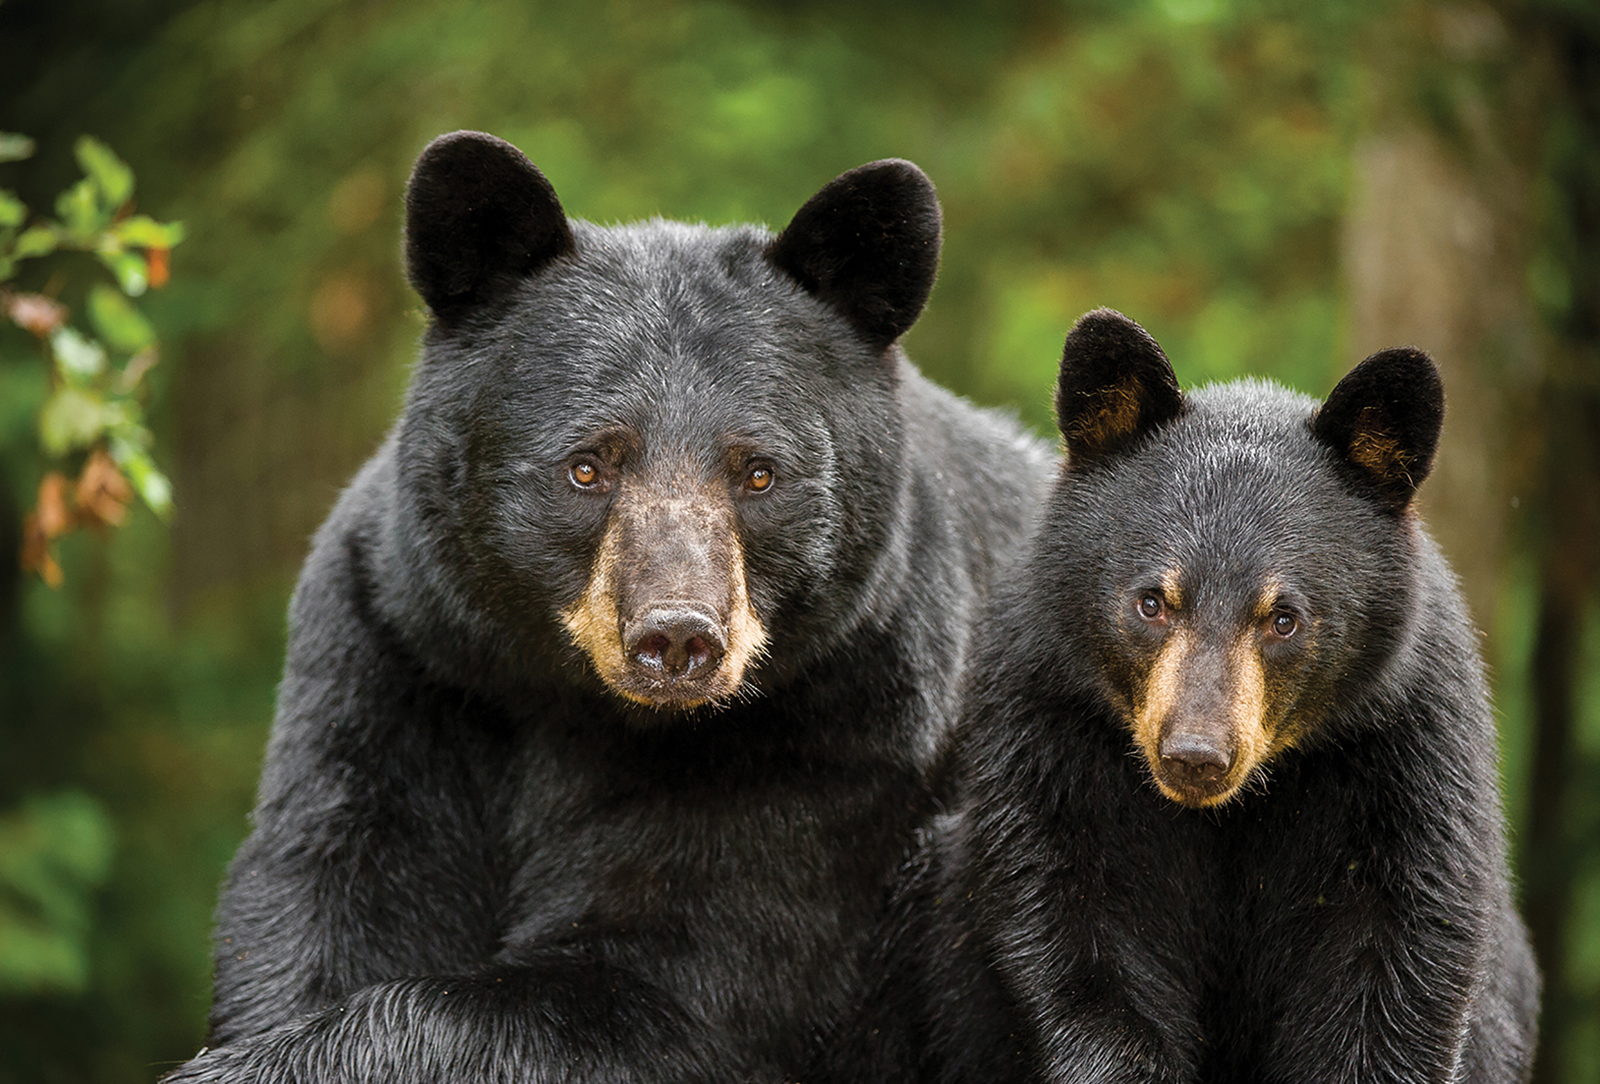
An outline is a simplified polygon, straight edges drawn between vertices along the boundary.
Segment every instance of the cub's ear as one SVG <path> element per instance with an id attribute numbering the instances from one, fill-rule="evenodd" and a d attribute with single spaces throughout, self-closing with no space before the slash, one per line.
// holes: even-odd
<path id="1" fill-rule="evenodd" d="M 1375 491 L 1381 503 L 1395 512 L 1405 509 L 1431 468 L 1445 412 L 1442 383 L 1435 362 L 1421 350 L 1407 347 L 1386 350 L 1370 356 L 1345 376 L 1310 420 L 1313 435 L 1331 447 Z"/>
<path id="2" fill-rule="evenodd" d="M 1071 466 L 1085 465 L 1131 444 L 1135 439 L 1177 416 L 1185 406 L 1183 396 L 1169 360 L 1154 339 L 1138 324 L 1112 309 L 1101 308 L 1087 313 L 1076 322 L 1065 340 L 1055 398 L 1057 421 L 1067 447 Z"/>
<path id="3" fill-rule="evenodd" d="M 491 299 L 558 256 L 574 249 L 573 235 L 551 184 L 521 151 L 501 139 L 481 132 L 460 131 L 436 137 L 419 155 L 406 190 L 405 258 L 410 282 L 439 319 L 447 321 L 471 307 Z"/>
<path id="4" fill-rule="evenodd" d="M 907 161 L 890 159 L 862 165 L 839 176 L 806 202 L 766 251 L 768 260 L 807 291 L 840 311 L 868 344 L 881 351 L 910 328 L 919 315 L 931 291 L 936 274 L 941 236 L 941 214 L 933 185 L 918 167 Z"/>

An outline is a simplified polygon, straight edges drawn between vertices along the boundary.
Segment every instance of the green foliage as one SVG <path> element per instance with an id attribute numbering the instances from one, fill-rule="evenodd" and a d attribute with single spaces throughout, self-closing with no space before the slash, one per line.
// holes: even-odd
<path id="1" fill-rule="evenodd" d="M 91 893 L 108 874 L 112 847 L 112 829 L 102 804 L 78 790 L 67 790 L 30 801 L 19 810 L 0 816 L 0 993 L 22 991 L 82 991 L 89 979 L 88 938 L 92 918 Z"/>
<path id="2" fill-rule="evenodd" d="M 102 144 L 85 136 L 75 147 L 84 176 L 55 200 L 56 218 L 28 223 L 27 205 L 11 191 L 0 191 L 0 317 L 30 338 L 0 337 L 0 453 L 9 453 L 6 475 L 43 476 L 37 506 L 25 524 L 20 562 L 56 587 L 63 580 L 53 543 L 76 526 L 106 527 L 121 524 L 128 497 L 124 471 L 145 503 L 162 518 L 171 513 L 170 484 L 150 458 L 153 437 L 141 409 L 142 380 L 156 361 L 156 333 L 131 299 L 166 280 L 166 250 L 183 238 L 181 228 L 129 213 L 135 178 L 128 166 Z M 18 792 L 14 782 L 0 794 L 0 999 L 84 995 L 92 989 L 99 894 L 112 868 L 113 818 L 104 803 L 77 785 L 32 793 L 8 811 Z M 70 310 L 48 293 L 13 289 L 12 283 L 30 271 L 26 264 L 76 252 L 90 253 L 118 283 L 91 282 L 83 295 L 92 334 L 68 324 Z M 22 136 L 0 133 L 0 161 L 21 162 L 33 154 L 34 142 Z M 19 663 L 28 655 L 27 644 L 14 644 L 13 614 L 0 611 L 0 639 Z M 0 717 L 14 730 L 16 685 L 8 680 L 0 688 L 12 702 Z M 45 289 L 58 292 L 67 281 L 56 267 Z M 13 752 L 19 734 L 0 733 Z M 73 488 L 60 467 L 80 474 Z"/>
<path id="3" fill-rule="evenodd" d="M 171 485 L 149 455 L 154 439 L 143 417 L 141 380 L 157 360 L 154 328 L 129 299 L 165 282 L 167 252 L 184 237 L 180 223 L 163 224 L 128 211 L 135 185 L 132 170 L 105 145 L 87 135 L 76 141 L 75 154 L 84 176 L 55 199 L 57 219 L 40 221 L 18 232 L 27 218 L 27 207 L 10 192 L 0 191 L 0 307 L 11 322 L 33 334 L 54 371 L 52 390 L 37 414 L 39 445 L 51 465 L 103 446 L 149 508 L 164 519 L 171 514 Z M 67 309 L 44 295 L 8 292 L 4 284 L 18 275 L 22 264 L 66 249 L 91 253 L 116 278 L 117 289 L 99 281 L 88 288 L 87 307 L 97 338 L 66 324 Z M 20 160 L 32 154 L 33 142 L 22 136 L 0 133 L 0 160 Z M 54 581 L 54 560 L 35 538 L 24 558 Z M 94 513 L 100 522 L 120 522 L 120 512 Z M 0 365 L 25 365 L 31 362 L 0 358 Z M 43 527 L 46 543 L 59 532 Z M 36 519 L 47 521 L 47 509 L 41 508 Z"/>

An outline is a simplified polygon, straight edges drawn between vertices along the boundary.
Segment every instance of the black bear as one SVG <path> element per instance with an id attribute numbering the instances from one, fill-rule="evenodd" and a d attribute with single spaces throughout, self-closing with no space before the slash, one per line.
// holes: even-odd
<path id="1" fill-rule="evenodd" d="M 972 681 L 952 752 L 961 797 L 908 877 L 876 990 L 864 1001 L 865 1033 L 835 1052 L 855 1079 L 1088 1082 L 1510 1082 L 1528 1077 L 1540 986 L 1524 929 L 1512 906 L 1498 793 L 1497 740 L 1474 635 L 1452 576 L 1412 507 L 1433 460 L 1444 405 L 1434 362 L 1417 349 L 1384 350 L 1350 371 L 1322 404 L 1261 381 L 1182 391 L 1158 344 L 1123 315 L 1101 309 L 1080 319 L 1066 340 L 1055 403 L 1068 458 L 1026 557 L 994 596 L 969 667 Z"/>
<path id="2" fill-rule="evenodd" d="M 292 603 L 286 668 L 251 832 L 232 864 L 219 907 L 210 1047 L 168 1079 L 188 1081 L 771 1081 L 793 1072 L 853 994 L 858 958 L 916 825 L 930 807 L 929 768 L 956 709 L 971 620 L 1046 494 L 1055 457 L 1009 419 L 976 409 L 921 378 L 896 343 L 923 307 L 936 273 L 941 218 L 931 183 L 909 162 L 884 160 L 847 172 L 819 191 L 780 233 L 657 222 L 606 228 L 567 218 L 546 178 L 511 144 L 464 131 L 435 139 L 419 157 L 406 194 L 405 256 L 410 279 L 432 314 L 402 417 L 319 531 Z"/>

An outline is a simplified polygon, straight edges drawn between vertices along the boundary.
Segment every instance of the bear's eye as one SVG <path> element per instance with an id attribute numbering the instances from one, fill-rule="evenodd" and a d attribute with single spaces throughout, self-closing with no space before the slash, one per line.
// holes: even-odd
<path id="1" fill-rule="evenodd" d="M 572 465 L 569 469 L 569 476 L 573 484 L 581 488 L 592 488 L 599 479 L 599 468 L 593 463 L 586 460 L 580 460 Z"/>
<path id="2" fill-rule="evenodd" d="M 1286 611 L 1277 611 L 1271 618 L 1271 630 L 1274 635 L 1285 640 L 1294 635 L 1300 625 L 1295 615 Z"/>
<path id="3" fill-rule="evenodd" d="M 1146 593 L 1139 600 L 1137 604 L 1138 613 L 1147 620 L 1153 621 L 1158 619 L 1164 614 L 1164 602 L 1159 595 L 1152 593 Z"/>
<path id="4" fill-rule="evenodd" d="M 746 479 L 745 488 L 750 491 L 758 493 L 763 492 L 770 488 L 774 479 L 772 468 L 762 465 L 751 467 Z"/>

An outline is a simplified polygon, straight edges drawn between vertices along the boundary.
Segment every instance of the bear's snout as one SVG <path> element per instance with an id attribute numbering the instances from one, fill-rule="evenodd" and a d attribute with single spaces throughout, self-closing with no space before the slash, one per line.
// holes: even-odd
<path id="1" fill-rule="evenodd" d="M 603 683 L 625 699 L 654 708 L 681 710 L 729 700 L 740 692 L 748 667 L 764 651 L 767 635 L 750 601 L 734 510 L 725 495 L 709 485 L 697 488 L 647 477 L 624 487 L 596 555 L 589 584 L 578 603 L 561 614 L 568 630 L 590 660 Z"/>

